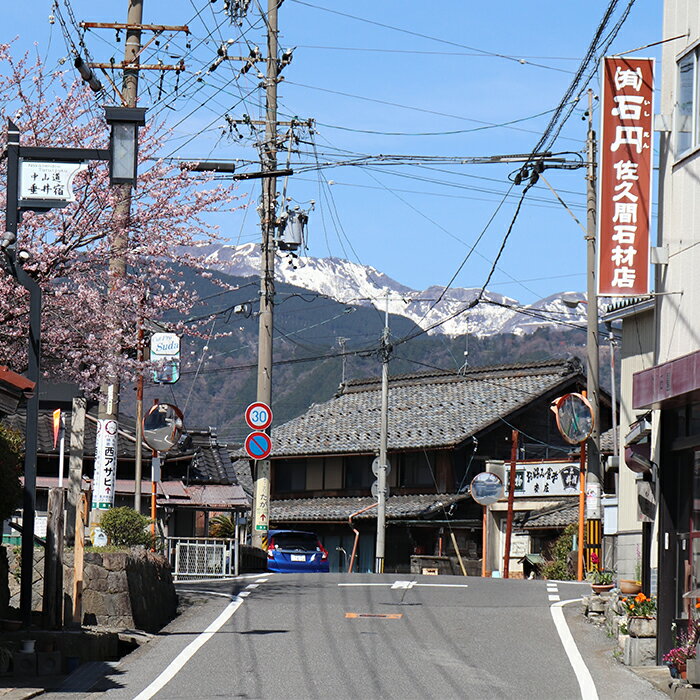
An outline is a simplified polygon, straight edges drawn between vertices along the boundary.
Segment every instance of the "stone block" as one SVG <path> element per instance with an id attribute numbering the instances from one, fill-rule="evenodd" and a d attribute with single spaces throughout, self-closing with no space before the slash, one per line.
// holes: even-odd
<path id="1" fill-rule="evenodd" d="M 687 659 L 687 680 L 691 685 L 696 686 L 700 686 L 700 659 L 696 658 L 692 659 Z"/>
<path id="2" fill-rule="evenodd" d="M 127 560 L 129 554 L 125 552 L 111 552 L 102 554 L 102 566 L 109 571 L 122 571 L 126 568 Z"/>
<path id="3" fill-rule="evenodd" d="M 106 585 L 109 592 L 112 593 L 128 591 L 128 581 L 126 571 L 109 571 L 107 577 Z"/>
<path id="4" fill-rule="evenodd" d="M 643 638 L 627 637 L 623 653 L 623 664 L 630 666 L 656 666 L 656 638 L 647 637 Z"/>
<path id="5" fill-rule="evenodd" d="M 94 581 L 102 579 L 107 579 L 107 571 L 99 565 L 94 563 L 85 563 L 83 573 L 83 578 L 85 585 L 92 585 Z"/>
<path id="6" fill-rule="evenodd" d="M 656 618 L 648 618 L 629 616 L 627 624 L 629 633 L 631 637 L 639 637 L 641 638 L 656 637 L 657 622 Z"/>
<path id="7" fill-rule="evenodd" d="M 588 614 L 594 613 L 602 615 L 605 611 L 605 599 L 601 596 L 594 596 L 596 595 L 590 597 L 588 608 Z"/>

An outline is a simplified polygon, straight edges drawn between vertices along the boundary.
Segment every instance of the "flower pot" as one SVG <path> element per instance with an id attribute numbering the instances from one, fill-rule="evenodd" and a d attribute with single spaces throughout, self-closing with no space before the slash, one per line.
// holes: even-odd
<path id="1" fill-rule="evenodd" d="M 615 585 L 611 583 L 609 584 L 591 584 L 592 589 L 595 594 L 599 594 L 610 591 Z"/>
<path id="2" fill-rule="evenodd" d="M 628 619 L 628 631 L 631 637 L 644 638 L 656 637 L 657 622 L 656 618 L 630 616 Z"/>
<path id="3" fill-rule="evenodd" d="M 633 580 L 621 579 L 619 582 L 619 587 L 622 594 L 629 595 L 635 595 L 641 592 L 642 587 L 641 582 Z"/>

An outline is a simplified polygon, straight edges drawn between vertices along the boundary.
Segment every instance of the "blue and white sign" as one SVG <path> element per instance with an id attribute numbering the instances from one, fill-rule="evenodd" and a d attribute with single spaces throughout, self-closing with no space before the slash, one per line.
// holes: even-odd
<path id="1" fill-rule="evenodd" d="M 150 351 L 150 361 L 157 363 L 157 367 L 153 373 L 153 381 L 157 383 L 174 383 L 178 381 L 180 374 L 180 337 L 174 333 L 159 332 L 154 334 L 151 338 Z"/>

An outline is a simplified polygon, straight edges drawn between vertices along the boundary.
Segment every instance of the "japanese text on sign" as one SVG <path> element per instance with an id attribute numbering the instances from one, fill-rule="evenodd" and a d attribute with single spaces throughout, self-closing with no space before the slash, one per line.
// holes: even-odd
<path id="1" fill-rule="evenodd" d="M 81 163 L 69 162 L 50 162 L 28 161 L 20 162 L 20 177 L 19 200 L 58 200 L 68 202 L 76 201 L 72 188 L 73 179 L 78 172 L 86 170 L 87 166 Z"/>
<path id="2" fill-rule="evenodd" d="M 114 492 L 116 480 L 117 452 L 117 422 L 110 419 L 100 419 L 97 424 L 96 447 L 96 454 L 93 485 L 92 504 L 92 509 L 110 509 L 114 503 Z"/>
<path id="3" fill-rule="evenodd" d="M 598 228 L 598 294 L 602 296 L 634 296 L 648 294 L 650 290 L 649 262 L 653 128 L 653 59 L 605 58 L 603 64 L 603 94 L 601 106 L 600 180 Z"/>
<path id="4" fill-rule="evenodd" d="M 520 463 L 516 465 L 515 478 L 514 496 L 518 497 L 551 496 L 560 496 L 576 494 L 579 488 L 579 467 L 576 463 L 562 462 L 554 462 L 552 463 Z M 507 494 L 509 482 L 510 467 L 506 464 L 504 481 Z"/>

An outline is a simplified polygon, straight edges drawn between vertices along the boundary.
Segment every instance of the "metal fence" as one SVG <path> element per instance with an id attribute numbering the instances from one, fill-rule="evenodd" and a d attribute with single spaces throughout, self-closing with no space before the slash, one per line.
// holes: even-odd
<path id="1" fill-rule="evenodd" d="M 239 545 L 236 539 L 168 537 L 166 541 L 166 555 L 171 563 L 174 581 L 183 581 L 201 579 L 212 579 L 225 578 L 238 575 L 239 569 Z"/>

